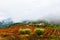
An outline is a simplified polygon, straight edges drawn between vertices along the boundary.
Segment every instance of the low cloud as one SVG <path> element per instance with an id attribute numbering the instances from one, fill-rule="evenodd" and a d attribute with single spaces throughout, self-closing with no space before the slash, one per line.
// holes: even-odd
<path id="1" fill-rule="evenodd" d="M 11 17 L 15 22 L 22 21 L 22 20 L 31 20 L 32 19 L 32 20 L 36 20 L 37 19 L 55 20 L 56 21 L 60 20 L 59 16 L 60 17 L 60 0 L 0 0 L 0 15 L 1 15 L 1 17 L 5 17 L 6 18 L 6 15 L 7 17 Z M 2 12 L 2 13 L 1 13 Z M 2 15 L 1 14 L 2 14 Z"/>

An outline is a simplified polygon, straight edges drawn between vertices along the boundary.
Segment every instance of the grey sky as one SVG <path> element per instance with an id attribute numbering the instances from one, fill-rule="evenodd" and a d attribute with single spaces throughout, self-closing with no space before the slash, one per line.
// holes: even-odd
<path id="1" fill-rule="evenodd" d="M 59 20 L 60 18 L 59 19 L 60 15 L 60 0 L 0 0 L 0 20 L 4 19 L 5 18 L 9 18 L 10 17 L 11 18 L 16 22 L 28 19 L 29 20 L 33 19 L 31 20 L 39 19 L 43 19 L 41 18 L 45 19 L 43 18 L 48 19 L 54 19 L 55 21 L 55 19 Z"/>

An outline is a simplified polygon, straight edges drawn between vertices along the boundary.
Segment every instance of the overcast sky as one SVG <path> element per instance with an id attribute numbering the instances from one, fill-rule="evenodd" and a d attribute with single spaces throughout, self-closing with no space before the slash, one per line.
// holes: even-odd
<path id="1" fill-rule="evenodd" d="M 11 18 L 16 22 L 24 20 L 30 20 L 43 19 L 41 18 L 46 19 L 50 19 L 48 20 L 52 19 L 56 20 L 60 20 L 59 16 L 60 18 L 60 0 L 0 0 L 0 20 L 2 20 L 6 18 Z"/>

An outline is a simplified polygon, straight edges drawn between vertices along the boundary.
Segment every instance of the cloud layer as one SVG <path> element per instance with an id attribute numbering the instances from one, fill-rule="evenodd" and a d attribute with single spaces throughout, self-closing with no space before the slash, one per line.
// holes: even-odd
<path id="1" fill-rule="evenodd" d="M 60 0 L 0 0 L 0 17 L 3 19 L 9 17 L 11 18 L 16 22 L 24 20 L 27 20 L 25 19 L 29 20 L 42 19 L 42 18 L 45 19 L 51 20 L 49 19 L 56 20 L 60 20 L 59 16 L 60 18 Z"/>

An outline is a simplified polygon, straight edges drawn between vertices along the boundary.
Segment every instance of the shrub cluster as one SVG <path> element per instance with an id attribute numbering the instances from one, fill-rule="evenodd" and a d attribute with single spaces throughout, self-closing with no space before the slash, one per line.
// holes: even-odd
<path id="1" fill-rule="evenodd" d="M 35 34 L 40 35 L 42 35 L 43 34 L 45 30 L 41 28 L 37 28 L 33 31 L 35 31 Z"/>
<path id="2" fill-rule="evenodd" d="M 21 34 L 30 34 L 31 30 L 29 29 L 20 29 L 19 32 Z"/>
<path id="3" fill-rule="evenodd" d="M 41 28 L 37 28 L 34 30 L 35 34 L 40 35 L 42 35 L 43 34 L 45 30 Z M 19 32 L 21 34 L 30 34 L 31 33 L 31 29 L 20 29 Z"/>

